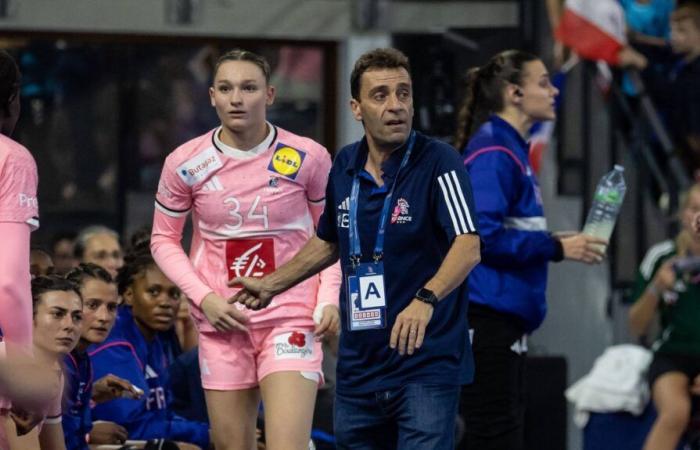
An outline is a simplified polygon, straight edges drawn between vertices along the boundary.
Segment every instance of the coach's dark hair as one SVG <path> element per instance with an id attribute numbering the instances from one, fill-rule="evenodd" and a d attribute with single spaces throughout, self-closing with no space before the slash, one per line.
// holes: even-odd
<path id="1" fill-rule="evenodd" d="M 9 109 L 10 104 L 16 95 L 18 95 L 20 86 L 20 80 L 18 67 L 14 59 L 10 54 L 3 50 L 0 50 L 0 107 L 6 116 L 10 114 Z"/>
<path id="2" fill-rule="evenodd" d="M 214 65 L 213 76 L 215 78 L 220 66 L 227 61 L 247 61 L 252 63 L 259 67 L 263 73 L 268 84 L 270 80 L 271 70 L 268 61 L 262 56 L 250 51 L 241 49 L 233 49 L 220 56 Z"/>
<path id="3" fill-rule="evenodd" d="M 495 55 L 483 66 L 470 69 L 467 73 L 465 85 L 465 98 L 458 113 L 456 130 L 454 140 L 454 147 L 461 151 L 472 135 L 490 114 L 501 112 L 504 108 L 503 97 L 504 90 L 508 84 L 522 85 L 525 64 L 540 59 L 532 54 L 518 50 L 506 50 Z"/>
<path id="4" fill-rule="evenodd" d="M 70 270 L 65 276 L 65 278 L 79 286 L 82 286 L 85 281 L 89 279 L 95 279 L 110 284 L 116 282 L 105 268 L 93 263 L 82 263 Z"/>
<path id="5" fill-rule="evenodd" d="M 48 292 L 56 291 L 75 292 L 82 301 L 82 297 L 78 287 L 75 283 L 63 277 L 56 275 L 50 275 L 48 276 L 41 276 L 34 278 L 31 282 L 31 288 L 33 312 L 36 313 L 39 304 L 41 300 L 42 295 Z"/>
<path id="6" fill-rule="evenodd" d="M 361 79 L 363 73 L 373 69 L 395 69 L 404 68 L 410 75 L 410 64 L 407 56 L 397 49 L 391 48 L 377 48 L 360 56 L 356 62 L 350 77 L 351 96 L 356 100 L 360 101 Z"/>
<path id="7" fill-rule="evenodd" d="M 151 267 L 158 267 L 150 251 L 150 240 L 144 240 L 139 242 L 128 250 L 124 257 L 124 265 L 118 270 L 117 279 L 118 292 L 121 296 L 134 283 L 135 277 Z"/>

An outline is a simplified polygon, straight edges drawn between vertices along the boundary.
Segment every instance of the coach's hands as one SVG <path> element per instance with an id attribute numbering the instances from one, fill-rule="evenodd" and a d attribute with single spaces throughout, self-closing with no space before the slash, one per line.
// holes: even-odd
<path id="1" fill-rule="evenodd" d="M 393 350 L 398 347 L 399 354 L 403 355 L 405 354 L 412 355 L 416 349 L 420 348 L 423 342 L 426 328 L 433 314 L 434 307 L 415 298 L 397 317 L 391 333 L 390 342 L 390 346 Z"/>
<path id="2" fill-rule="evenodd" d="M 239 277 L 232 280 L 227 284 L 230 286 L 242 285 L 243 289 L 236 293 L 228 302 L 233 303 L 237 302 L 244 305 L 249 309 L 255 310 L 259 310 L 267 307 L 272 300 L 274 292 L 266 286 L 265 277 L 261 278 L 245 277 Z"/>
<path id="3" fill-rule="evenodd" d="M 231 300 L 227 300 L 211 291 L 203 300 L 200 306 L 206 318 L 215 329 L 222 332 L 238 330 L 239 331 L 247 331 L 245 324 L 248 320 L 244 313 L 238 310 Z"/>

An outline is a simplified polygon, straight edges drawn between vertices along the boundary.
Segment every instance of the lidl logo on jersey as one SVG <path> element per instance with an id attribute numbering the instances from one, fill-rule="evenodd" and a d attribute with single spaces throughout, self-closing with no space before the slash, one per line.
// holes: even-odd
<path id="1" fill-rule="evenodd" d="M 295 331 L 293 332 L 283 333 L 274 337 L 274 354 L 276 359 L 311 359 L 313 356 L 313 337 L 311 332 L 299 332 Z"/>
<path id="2" fill-rule="evenodd" d="M 295 179 L 303 163 L 305 156 L 305 152 L 296 149 L 279 142 L 269 164 L 268 169 L 269 170 L 284 176 L 290 179 Z"/>
<path id="3" fill-rule="evenodd" d="M 338 206 L 337 217 L 337 228 L 349 228 L 349 208 L 350 198 L 346 197 Z"/>
<path id="4" fill-rule="evenodd" d="M 188 186 L 192 186 L 198 182 L 203 180 L 216 170 L 220 169 L 223 165 L 216 151 L 212 146 L 210 148 L 201 153 L 182 164 L 176 169 L 178 175 Z"/>

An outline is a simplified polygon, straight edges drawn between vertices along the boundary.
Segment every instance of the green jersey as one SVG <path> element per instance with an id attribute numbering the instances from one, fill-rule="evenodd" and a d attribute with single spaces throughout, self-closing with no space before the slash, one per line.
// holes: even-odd
<path id="1" fill-rule="evenodd" d="M 672 291 L 663 292 L 659 304 L 662 331 L 653 346 L 653 350 L 662 353 L 700 355 L 700 284 L 693 284 L 679 277 Z M 654 276 L 664 262 L 677 255 L 677 249 L 674 241 L 668 240 L 652 246 L 647 253 L 639 269 L 635 288 L 634 299 L 639 299 Z"/>

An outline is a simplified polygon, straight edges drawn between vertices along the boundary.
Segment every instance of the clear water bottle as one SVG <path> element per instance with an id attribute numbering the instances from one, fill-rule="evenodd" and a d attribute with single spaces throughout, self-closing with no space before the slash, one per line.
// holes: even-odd
<path id="1" fill-rule="evenodd" d="M 612 234 L 626 191 L 626 187 L 623 175 L 624 169 L 621 165 L 615 165 L 613 170 L 602 177 L 597 186 L 592 205 L 590 209 L 584 226 L 583 233 L 592 236 L 604 239 L 609 240 Z M 604 245 L 600 250 L 605 250 Z"/>

